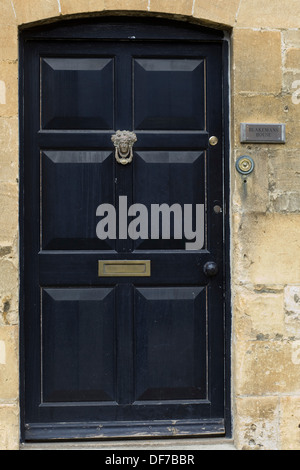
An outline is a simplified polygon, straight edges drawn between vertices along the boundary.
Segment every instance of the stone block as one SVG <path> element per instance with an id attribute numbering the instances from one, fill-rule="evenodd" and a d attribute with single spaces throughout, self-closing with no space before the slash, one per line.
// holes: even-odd
<path id="1" fill-rule="evenodd" d="M 240 450 L 278 450 L 279 432 L 279 401 L 278 397 L 271 396 L 269 397 L 248 397 L 238 398 L 236 401 L 235 438 L 235 445 Z"/>
<path id="2" fill-rule="evenodd" d="M 194 5 L 193 12 L 193 16 L 202 20 L 227 26 L 232 26 L 235 24 L 235 20 L 238 9 L 241 0 L 215 0 L 212 2 L 208 2 L 205 0 L 195 0 Z"/>
<path id="3" fill-rule="evenodd" d="M 264 286 L 249 287 L 242 287 L 240 286 L 235 289 L 234 302 L 234 320 L 233 329 L 235 337 L 240 341 L 246 338 L 251 340 L 274 339 L 281 337 L 285 334 L 284 297 L 282 288 L 275 286 L 268 287 Z"/>
<path id="4" fill-rule="evenodd" d="M 245 29 L 235 29 L 233 36 L 233 52 L 234 74 L 234 85 L 236 92 L 272 93 L 277 94 L 281 92 L 282 84 L 282 75 L 281 68 L 282 64 L 281 47 L 281 33 L 276 31 L 256 31 Z"/>
<path id="5" fill-rule="evenodd" d="M 286 46 L 295 47 L 300 47 L 300 29 L 298 28 L 296 29 L 294 29 L 283 31 L 283 39 Z"/>
<path id="6" fill-rule="evenodd" d="M 16 20 L 18 25 L 20 25 L 59 16 L 59 4 L 58 0 L 13 0 L 14 9 L 16 14 Z"/>
<path id="7" fill-rule="evenodd" d="M 274 191 L 270 196 L 270 209 L 275 212 L 288 213 L 300 213 L 300 196 L 299 192 L 293 192 L 291 191 L 283 193 Z"/>
<path id="8" fill-rule="evenodd" d="M 259 0 L 241 0 L 239 11 L 237 17 L 237 26 L 240 27 L 267 28 L 299 28 L 300 5 L 298 0 L 275 0 L 263 2 Z"/>
<path id="9" fill-rule="evenodd" d="M 60 0 L 61 10 L 61 14 L 66 15 L 79 13 L 98 12 L 102 12 L 107 10 L 126 11 L 130 10 L 135 11 L 143 11 L 147 10 L 148 0 L 125 0 L 121 2 L 118 0 L 78 0 L 75 2 L 72 0 Z"/>
<path id="10" fill-rule="evenodd" d="M 280 450 L 300 450 L 300 396 L 287 396 L 280 398 Z"/>
<path id="11" fill-rule="evenodd" d="M 19 287 L 18 278 L 18 269 L 13 259 L 5 258 L 0 260 L 0 325 L 17 324 L 18 322 L 18 285 Z"/>
<path id="12" fill-rule="evenodd" d="M 238 342 L 234 349 L 235 365 L 237 373 L 235 377 L 235 390 L 238 395 L 257 396 L 263 396 L 275 394 L 300 394 L 300 388 L 299 378 L 300 370 L 300 342 L 292 339 L 285 340 L 279 338 L 276 340 L 265 340 L 264 338 L 253 341 Z"/>
<path id="13" fill-rule="evenodd" d="M 286 140 L 287 144 L 290 148 L 299 149 L 300 145 L 299 143 L 300 127 L 300 122 L 295 119 L 296 115 L 300 115 L 300 109 L 299 105 L 293 107 L 290 114 L 290 115 L 291 120 L 286 121 Z M 292 104 L 291 107 L 293 106 Z"/>
<path id="14" fill-rule="evenodd" d="M 269 160 L 269 170 L 270 202 L 270 210 L 275 212 L 296 213 L 300 213 L 300 169 L 299 156 L 300 150 L 290 150 L 284 146 L 282 149 L 272 152 L 271 158 Z M 288 128 L 294 123 L 289 121 Z"/>
<path id="15" fill-rule="evenodd" d="M 156 12 L 176 14 L 189 16 L 192 15 L 193 5 L 193 0 L 178 0 L 175 2 L 168 0 L 150 0 L 150 12 Z"/>
<path id="16" fill-rule="evenodd" d="M 270 285 L 298 285 L 300 282 L 300 259 L 298 255 L 300 248 L 300 241 L 299 237 L 300 229 L 300 214 L 245 214 L 233 214 L 232 235 L 235 241 L 233 247 L 233 264 L 232 279 L 234 283 L 239 284 L 249 283 L 255 285 L 259 284 Z"/>
<path id="17" fill-rule="evenodd" d="M 19 321 L 18 301 L 19 299 L 19 276 L 16 256 L 13 251 L 12 247 L 6 246 L 0 246 L 0 326 L 14 325 L 18 325 Z"/>
<path id="18" fill-rule="evenodd" d="M 132 10 L 133 11 L 143 11 L 147 10 L 148 2 L 148 0 L 125 0 L 121 2 L 119 1 L 121 0 L 105 0 L 105 7 L 104 5 L 105 10 L 122 10 L 128 11 Z"/>
<path id="19" fill-rule="evenodd" d="M 295 102 L 295 104 L 300 104 L 300 71 L 296 71 L 292 70 L 293 71 L 284 71 L 283 76 L 283 91 L 285 94 L 294 95 L 293 99 L 289 98 L 287 102 L 287 104 L 288 108 L 291 103 Z"/>
<path id="20" fill-rule="evenodd" d="M 272 156 L 269 160 L 270 172 L 272 180 L 272 189 L 282 192 L 293 191 L 298 191 L 300 195 L 300 159 L 299 157 L 300 151 L 290 150 L 286 148 L 282 148 L 281 150 L 278 150 L 272 153 Z"/>
<path id="21" fill-rule="evenodd" d="M 17 400 L 19 393 L 19 378 L 18 357 L 19 359 L 18 345 L 19 341 L 18 336 L 18 326 L 6 326 L 4 327 L 0 327 L 0 349 L 1 347 L 0 356 L 0 394 L 1 400 Z"/>
<path id="22" fill-rule="evenodd" d="M 16 62 L 0 61 L 0 116 L 8 117 L 17 116 L 18 114 L 18 63 Z"/>
<path id="23" fill-rule="evenodd" d="M 19 409 L 18 405 L 12 404 L 7 405 L 0 405 L 0 450 L 19 450 L 20 441 L 19 436 L 19 426 L 20 428 L 19 419 Z"/>
<path id="24" fill-rule="evenodd" d="M 0 52 L 0 60 L 7 60 L 14 61 L 18 60 L 18 29 L 16 24 L 3 23 L 2 21 L 5 21 L 5 18 L 1 17 L 0 20 L 0 45 L 1 43 Z"/>
<path id="25" fill-rule="evenodd" d="M 6 245 L 11 246 L 18 232 L 18 188 L 17 184 L 9 183 L 0 183 L 0 205 L 1 209 L 0 216 L 0 245 Z"/>
<path id="26" fill-rule="evenodd" d="M 104 8 L 105 4 L 105 0 L 75 0 L 77 1 L 71 0 L 60 0 L 61 9 L 61 13 L 64 15 L 74 14 L 78 13 L 91 12 L 102 11 Z"/>
<path id="27" fill-rule="evenodd" d="M 286 51 L 286 56 L 285 67 L 288 69 L 292 69 L 298 72 L 300 72 L 300 48 L 291 48 Z"/>
<path id="28" fill-rule="evenodd" d="M 11 181 L 15 182 L 19 172 L 18 170 L 19 166 L 18 141 L 19 137 L 18 122 L 18 118 L 0 118 L 0 182 L 6 181 Z"/>
<path id="29" fill-rule="evenodd" d="M 1 0 L 0 11 L 0 22 L 4 24 L 16 24 L 16 18 L 15 14 L 14 7 L 12 0 Z"/>
<path id="30" fill-rule="evenodd" d="M 18 302 L 16 289 L 11 289 L 14 293 L 7 295 L 0 295 L 0 326 L 13 325 L 17 325 L 19 321 Z"/>
<path id="31" fill-rule="evenodd" d="M 295 335 L 295 337 L 300 338 L 300 286 L 286 286 L 284 290 L 284 296 L 285 318 L 285 322 L 287 331 L 291 335 Z"/>

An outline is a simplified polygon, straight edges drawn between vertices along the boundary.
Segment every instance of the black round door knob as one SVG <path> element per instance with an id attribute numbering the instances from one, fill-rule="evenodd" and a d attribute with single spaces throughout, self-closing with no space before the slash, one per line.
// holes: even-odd
<path id="1" fill-rule="evenodd" d="M 215 262 L 209 261 L 211 262 L 207 262 L 204 266 L 204 272 L 206 276 L 211 277 L 212 277 L 218 274 L 218 266 Z"/>

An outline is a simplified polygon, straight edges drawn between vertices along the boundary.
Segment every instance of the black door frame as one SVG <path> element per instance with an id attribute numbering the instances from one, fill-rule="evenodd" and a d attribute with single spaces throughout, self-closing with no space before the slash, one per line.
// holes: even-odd
<path id="1" fill-rule="evenodd" d="M 25 351 L 24 328 L 24 300 L 26 293 L 24 287 L 24 216 L 24 131 L 24 45 L 26 41 L 60 39 L 78 39 L 84 40 L 94 37 L 93 26 L 101 22 L 103 26 L 103 35 L 98 39 L 120 39 L 130 31 L 133 24 L 139 38 L 145 40 L 149 39 L 148 24 L 160 24 L 159 37 L 154 37 L 158 40 L 206 41 L 222 43 L 223 57 L 222 69 L 223 73 L 223 143 L 223 164 L 224 192 L 223 199 L 224 215 L 223 219 L 224 229 L 224 290 L 225 294 L 224 303 L 224 334 L 225 338 L 224 355 L 225 381 L 224 385 L 225 391 L 225 418 L 226 430 L 225 437 L 230 438 L 232 434 L 231 393 L 231 290 L 230 267 L 230 249 L 229 196 L 230 166 L 229 107 L 229 42 L 225 33 L 219 30 L 215 30 L 172 20 L 173 21 L 150 18 L 102 17 L 90 19 L 72 20 L 22 30 L 20 34 L 19 49 L 19 108 L 20 124 L 19 128 L 20 142 L 20 177 L 19 208 L 20 252 L 20 290 L 19 294 L 20 304 L 20 392 L 21 424 L 21 441 L 25 441 Z M 120 22 L 124 27 L 119 29 Z"/>

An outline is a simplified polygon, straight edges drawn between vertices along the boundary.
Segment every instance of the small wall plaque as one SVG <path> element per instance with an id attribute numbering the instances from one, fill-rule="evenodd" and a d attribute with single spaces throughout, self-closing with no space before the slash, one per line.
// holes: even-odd
<path id="1" fill-rule="evenodd" d="M 284 144 L 286 140 L 285 124 L 275 124 L 245 123 L 241 123 L 241 143 L 280 143 Z"/>

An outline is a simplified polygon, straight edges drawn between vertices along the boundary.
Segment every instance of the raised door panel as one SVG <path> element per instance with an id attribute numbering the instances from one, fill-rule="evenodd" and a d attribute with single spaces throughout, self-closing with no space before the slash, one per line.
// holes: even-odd
<path id="1" fill-rule="evenodd" d="M 206 355 L 206 289 L 199 287 L 170 287 L 164 288 L 152 287 L 150 288 L 136 288 L 135 293 L 134 318 L 135 344 L 135 380 L 136 400 L 196 400 L 205 399 L 207 394 L 206 385 L 207 360 Z"/>
<path id="2" fill-rule="evenodd" d="M 42 58 L 41 84 L 42 90 L 42 128 L 63 130 L 70 129 L 114 129 L 114 60 L 110 58 L 90 58 L 86 57 L 78 58 L 60 57 L 62 58 Z"/>
<path id="3" fill-rule="evenodd" d="M 114 160 L 112 152 L 48 150 L 41 153 L 41 159 L 42 199 L 41 203 L 42 223 L 42 249 L 47 250 L 105 250 L 114 249 L 115 240 L 99 240 L 96 235 L 96 228 L 98 220 L 96 213 L 98 205 L 105 203 L 114 204 L 113 184 Z"/>
<path id="4" fill-rule="evenodd" d="M 141 250 L 186 250 L 186 244 L 196 240 L 196 232 L 198 240 L 203 237 L 205 230 L 205 220 L 204 216 L 206 200 L 206 152 L 196 151 L 137 151 L 134 166 L 134 202 L 142 204 L 147 207 L 149 220 L 148 239 L 136 239 L 135 248 Z M 200 218 L 200 208 L 197 213 L 197 205 L 203 205 Z M 198 220 L 198 227 L 195 225 Z M 157 216 L 159 211 L 159 219 Z"/>
<path id="5" fill-rule="evenodd" d="M 138 130 L 200 130 L 205 128 L 205 63 L 204 59 L 180 58 L 135 58 L 134 63 L 134 127 Z"/>
<path id="6" fill-rule="evenodd" d="M 53 289 L 49 288 L 42 291 L 42 344 L 43 352 L 42 359 L 43 381 L 42 393 L 44 402 L 63 402 L 114 401 L 116 394 L 116 353 L 114 289 L 108 288 L 91 289 L 85 288 L 69 289 L 59 288 Z"/>

